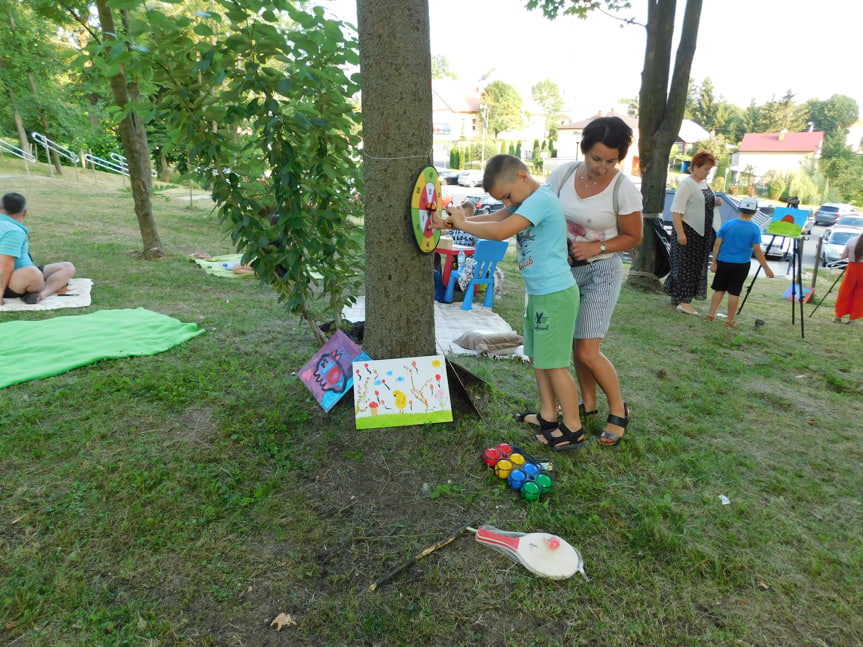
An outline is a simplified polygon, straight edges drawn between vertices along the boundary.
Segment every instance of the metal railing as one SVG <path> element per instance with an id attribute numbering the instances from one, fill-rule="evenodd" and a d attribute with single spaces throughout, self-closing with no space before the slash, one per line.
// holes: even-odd
<path id="1" fill-rule="evenodd" d="M 36 143 L 41 145 L 48 151 L 52 151 L 76 164 L 81 160 L 77 154 L 49 139 L 40 133 L 34 132 L 31 133 L 31 137 Z M 50 155 L 48 155 L 49 159 L 50 164 Z"/>
<path id="2" fill-rule="evenodd" d="M 84 154 L 84 162 L 94 167 L 99 167 L 103 169 L 123 175 L 129 176 L 128 166 L 123 158 L 123 164 L 116 163 L 90 154 Z"/>
<path id="3" fill-rule="evenodd" d="M 31 153 L 7 142 L 4 140 L 0 139 L 0 150 L 8 152 L 28 162 L 32 163 L 36 161 L 35 156 Z"/>

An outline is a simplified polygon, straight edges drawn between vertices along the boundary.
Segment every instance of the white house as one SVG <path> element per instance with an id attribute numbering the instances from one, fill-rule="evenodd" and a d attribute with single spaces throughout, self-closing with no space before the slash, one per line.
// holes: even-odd
<path id="1" fill-rule="evenodd" d="M 751 166 L 756 181 L 768 171 L 791 172 L 799 170 L 805 161 L 819 158 L 824 137 L 824 133 L 820 131 L 791 133 L 785 131 L 777 133 L 748 133 L 744 135 L 737 153 L 732 154 L 731 169 L 737 176 Z"/>
<path id="2" fill-rule="evenodd" d="M 561 164 L 569 161 L 582 159 L 583 155 L 580 148 L 584 128 L 595 119 L 600 117 L 617 116 L 633 129 L 633 140 L 628 153 L 620 169 L 629 176 L 640 176 L 640 168 L 638 152 L 638 143 L 639 137 L 638 120 L 628 115 L 621 114 L 612 110 L 607 112 L 600 111 L 595 115 L 583 120 L 562 125 L 558 129 L 557 154 L 556 158 L 546 160 L 544 164 L 544 173 L 549 174 Z"/>

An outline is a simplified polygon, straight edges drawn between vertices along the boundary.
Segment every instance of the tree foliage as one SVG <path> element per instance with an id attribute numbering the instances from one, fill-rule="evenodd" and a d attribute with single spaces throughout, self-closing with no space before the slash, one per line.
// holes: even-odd
<path id="1" fill-rule="evenodd" d="M 273 286 L 292 312 L 302 315 L 319 335 L 312 303 L 319 288 L 329 295 L 332 314 L 337 321 L 343 305 L 354 299 L 360 279 L 358 268 L 361 236 L 350 215 L 359 213 L 361 188 L 357 159 L 359 117 L 350 99 L 358 90 L 358 78 L 349 76 L 344 69 L 358 62 L 356 43 L 345 38 L 342 23 L 325 18 L 321 7 L 306 13 L 287 0 L 214 0 L 211 10 L 173 17 L 151 7 L 132 24 L 135 36 L 152 44 L 145 60 L 152 71 L 152 81 L 168 90 L 159 94 L 159 107 L 167 117 L 166 124 L 174 141 L 188 152 L 189 166 L 200 170 L 218 206 L 220 217 L 229 225 L 231 238 L 262 279 Z"/>
<path id="2" fill-rule="evenodd" d="M 545 113 L 545 119 L 546 135 L 551 139 L 556 139 L 559 124 L 561 120 L 564 101 L 560 94 L 558 85 L 550 79 L 545 79 L 534 85 L 531 89 L 533 100 L 542 107 Z"/>
<path id="3" fill-rule="evenodd" d="M 524 123 L 523 111 L 523 101 L 517 90 L 512 86 L 502 81 L 492 81 L 483 91 L 481 97 L 481 110 L 487 110 L 485 118 L 487 130 L 491 132 L 495 138 L 502 132 L 517 130 L 523 127 Z"/>

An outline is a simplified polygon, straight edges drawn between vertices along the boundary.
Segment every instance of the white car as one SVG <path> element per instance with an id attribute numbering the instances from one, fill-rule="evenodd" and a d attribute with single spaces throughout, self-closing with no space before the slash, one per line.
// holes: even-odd
<path id="1" fill-rule="evenodd" d="M 462 186 L 473 187 L 482 185 L 483 177 L 483 170 L 465 170 L 458 177 L 458 184 Z"/>
<path id="2" fill-rule="evenodd" d="M 848 240 L 856 236 L 861 235 L 861 229 L 852 227 L 845 227 L 835 226 L 830 230 L 828 235 L 822 240 L 821 255 L 821 262 L 822 266 L 826 266 L 841 259 L 841 256 Z"/>

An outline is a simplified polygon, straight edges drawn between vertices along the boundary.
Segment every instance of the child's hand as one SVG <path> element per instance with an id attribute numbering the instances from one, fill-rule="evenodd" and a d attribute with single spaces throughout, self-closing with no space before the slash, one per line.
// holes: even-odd
<path id="1" fill-rule="evenodd" d="M 765 272 L 766 276 L 770 279 L 774 278 L 774 274 L 771 268 L 769 266 L 765 268 Z"/>
<path id="2" fill-rule="evenodd" d="M 716 273 L 717 272 L 718 264 L 716 260 L 712 260 L 710 266 L 710 271 L 714 273 Z"/>

